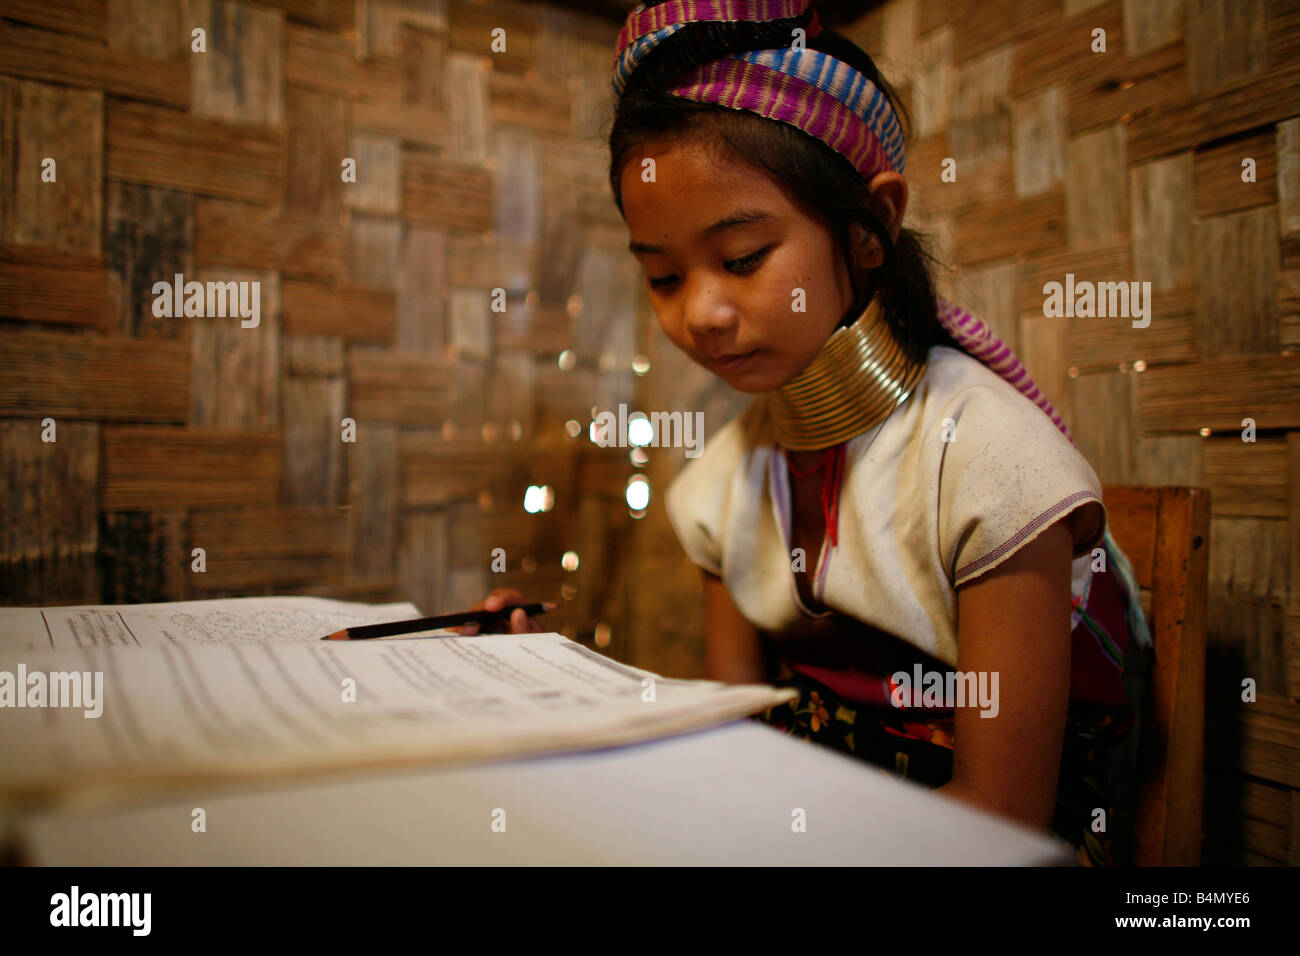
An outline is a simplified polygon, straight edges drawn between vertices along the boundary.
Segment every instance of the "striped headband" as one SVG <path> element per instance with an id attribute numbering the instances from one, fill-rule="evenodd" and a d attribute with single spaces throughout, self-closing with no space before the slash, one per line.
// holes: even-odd
<path id="1" fill-rule="evenodd" d="M 867 182 L 882 170 L 905 171 L 904 143 L 901 127 L 886 97 L 863 73 L 826 53 L 809 49 L 782 48 L 751 51 L 721 58 L 686 72 L 667 92 L 686 99 L 748 111 L 790 125 L 823 142 L 846 158 Z M 761 22 L 798 17 L 809 12 L 809 0 L 673 0 L 648 9 L 639 5 L 628 17 L 619 36 L 611 81 L 616 97 L 622 96 L 636 67 L 665 40 L 692 22 Z M 810 38 L 822 31 L 814 9 L 805 31 Z"/>
<path id="2" fill-rule="evenodd" d="M 847 158 L 867 181 L 883 169 L 905 173 L 904 143 L 900 125 L 883 92 L 855 68 L 823 52 L 782 48 L 746 52 L 717 59 L 686 73 L 666 92 L 692 100 L 746 110 L 793 126 L 822 141 Z M 619 35 L 612 79 L 615 96 L 621 98 L 636 67 L 660 44 L 692 22 L 761 22 L 800 17 L 809 12 L 810 0 L 671 0 L 648 9 L 642 4 L 630 13 Z M 1073 445 L 1071 431 L 1007 345 L 984 323 L 960 307 L 939 299 L 938 320 L 962 349 L 986 365 L 1042 410 Z M 807 37 L 815 37 L 822 29 L 814 9 L 806 27 Z"/>

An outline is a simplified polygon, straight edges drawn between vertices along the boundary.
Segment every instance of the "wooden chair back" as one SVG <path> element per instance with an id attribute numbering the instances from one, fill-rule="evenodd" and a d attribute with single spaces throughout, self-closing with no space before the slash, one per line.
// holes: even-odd
<path id="1" fill-rule="evenodd" d="M 1154 643 L 1145 709 L 1141 722 L 1134 796 L 1133 864 L 1148 866 L 1195 866 L 1201 863 L 1207 584 L 1209 540 L 1209 490 L 1191 487 L 1106 486 L 1102 491 L 1112 537 L 1130 560 L 1139 586 L 1151 592 L 1148 622 Z"/>

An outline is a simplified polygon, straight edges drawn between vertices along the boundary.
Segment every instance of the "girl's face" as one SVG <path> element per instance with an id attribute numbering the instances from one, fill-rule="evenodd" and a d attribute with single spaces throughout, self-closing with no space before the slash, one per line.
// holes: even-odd
<path id="1" fill-rule="evenodd" d="M 690 140 L 651 145 L 630 156 L 620 173 L 623 207 L 631 238 L 630 247 L 647 274 L 651 302 L 663 330 L 678 348 L 741 392 L 754 393 L 778 389 L 806 368 L 854 300 L 847 267 L 829 229 L 803 211 L 767 173 L 721 151 Z M 654 182 L 642 181 L 643 160 L 654 159 Z"/>

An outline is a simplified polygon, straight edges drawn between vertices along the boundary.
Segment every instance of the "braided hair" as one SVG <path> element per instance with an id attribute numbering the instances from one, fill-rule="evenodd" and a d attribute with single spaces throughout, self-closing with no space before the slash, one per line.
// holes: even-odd
<path id="1" fill-rule="evenodd" d="M 877 295 L 892 333 L 914 362 L 924 362 L 931 345 L 940 344 L 961 348 L 937 319 L 938 302 L 930 271 L 933 260 L 924 235 L 902 227 L 895 241 L 886 225 L 886 213 L 852 163 L 825 143 L 790 125 L 749 112 L 674 96 L 666 92 L 682 73 L 717 59 L 748 51 L 789 47 L 795 28 L 806 28 L 814 10 L 811 4 L 802 15 L 758 23 L 739 21 L 689 23 L 662 42 L 637 65 L 618 103 L 610 133 L 610 183 L 618 210 L 625 215 L 621 194 L 621 172 L 628 155 L 651 142 L 679 138 L 721 144 L 740 159 L 773 175 L 808 213 L 829 228 L 847 265 L 855 300 L 838 325 L 849 325 Z M 862 72 L 886 97 L 907 131 L 908 119 L 899 98 L 868 55 L 848 39 L 828 28 L 807 40 L 807 47 L 830 55 Z M 877 238 L 885 255 L 881 267 L 874 269 L 866 288 L 858 288 L 849 252 L 852 223 L 858 223 Z M 665 0 L 647 0 L 647 8 Z"/>

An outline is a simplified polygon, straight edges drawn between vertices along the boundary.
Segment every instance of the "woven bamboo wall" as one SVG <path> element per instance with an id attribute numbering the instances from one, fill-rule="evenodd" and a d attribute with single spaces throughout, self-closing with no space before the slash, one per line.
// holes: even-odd
<path id="1" fill-rule="evenodd" d="M 11 604 L 153 601 L 304 592 L 365 600 L 411 600 L 429 612 L 465 606 L 501 584 L 565 601 L 548 625 L 641 665 L 684 676 L 701 673 L 701 587 L 662 514 L 662 491 L 683 461 L 680 449 L 651 450 L 645 468 L 564 430 L 572 419 L 585 431 L 592 408 L 704 411 L 707 438 L 745 401 L 676 352 L 656 328 L 604 180 L 607 73 L 616 24 L 533 4 L 448 0 L 73 0 L 60 4 L 0 0 L 0 455 L 4 476 L 0 601 Z M 909 148 L 910 222 L 931 232 L 943 262 L 940 291 L 984 317 L 1024 358 L 1106 483 L 1199 484 L 1213 490 L 1206 860 L 1300 863 L 1300 222 L 1300 9 L 1277 0 L 892 0 L 846 29 L 900 86 L 916 124 Z M 1091 281 L 1152 281 L 1155 313 L 1144 331 L 1124 320 L 1044 318 L 1042 285 L 1069 272 Z M 230 319 L 154 317 L 152 284 L 180 272 L 188 280 L 261 282 L 261 325 L 251 330 Z M 652 482 L 645 518 L 629 516 L 623 487 L 637 471 Z M 521 503 L 530 483 L 556 489 L 552 511 L 527 515 Z M 1258 681 L 1259 702 L 1239 703 L 1243 676 Z M 508 572 L 489 571 L 494 547 L 506 549 Z M 341 158 L 357 160 L 357 182 L 342 182 Z M 41 182 L 43 158 L 57 159 L 57 182 Z M 1096 27 L 1106 30 L 1107 53 L 1089 51 Z M 193 27 L 205 28 L 207 52 L 191 51 Z M 1246 416 L 1260 429 L 1254 444 L 1239 439 Z M 506 312 L 489 311 L 492 289 L 505 290 Z M 957 160 L 956 182 L 939 179 L 945 157 Z M 1245 157 L 1256 160 L 1257 182 L 1240 181 Z M 56 420 L 57 443 L 41 441 L 44 418 Z M 191 571 L 191 549 L 202 547 L 208 570 Z M 356 442 L 342 441 L 341 419 L 356 420 Z M 491 51 L 492 29 L 505 29 L 506 51 Z M 559 565 L 568 549 L 581 557 L 576 572 Z M 649 374 L 633 374 L 633 356 L 649 358 Z"/>
<path id="2" fill-rule="evenodd" d="M 584 439 L 592 408 L 632 403 L 640 291 L 605 176 L 608 73 L 617 23 L 532 4 L 329 0 L 270 2 L 86 0 L 57 4 L 3 0 L 0 4 L 0 440 L 6 478 L 0 597 L 6 604 L 153 601 L 298 592 L 364 600 L 411 600 L 431 613 L 465 607 L 501 584 L 565 602 L 550 625 L 590 641 L 600 621 L 610 622 L 610 651 L 626 653 L 622 579 L 609 571 L 632 526 L 623 486 L 634 470 L 626 450 L 597 448 Z M 179 272 L 188 281 L 259 281 L 262 313 L 256 329 L 230 318 L 154 316 L 152 285 Z M 544 514 L 524 512 L 527 485 L 551 485 L 556 504 Z M 505 549 L 506 574 L 490 571 L 492 549 Z M 44 157 L 55 158 L 55 182 L 41 181 Z M 560 567 L 565 550 L 579 553 L 576 572 Z M 206 571 L 192 570 L 193 548 L 205 550 Z M 56 442 L 41 441 L 45 418 L 54 419 Z M 344 182 L 344 159 L 356 160 L 355 182 Z M 343 419 L 356 421 L 355 442 L 344 441 Z M 568 436 L 567 421 L 582 422 L 583 439 Z M 204 29 L 205 51 L 195 52 L 193 29 Z M 497 289 L 506 311 L 490 310 Z"/>

